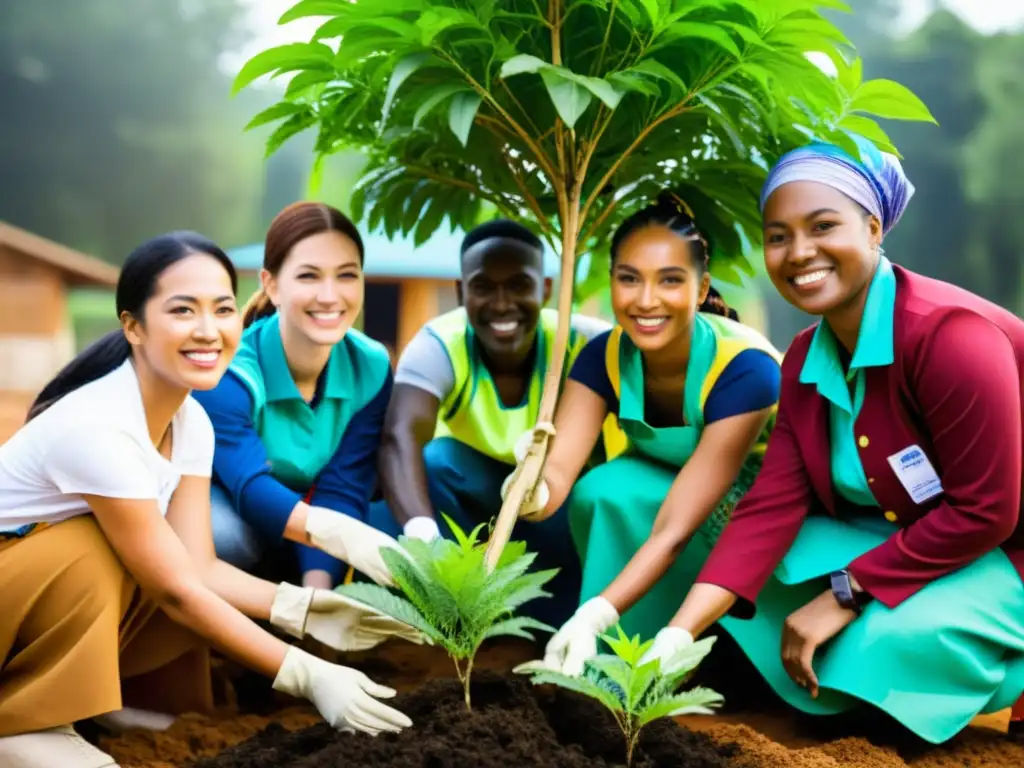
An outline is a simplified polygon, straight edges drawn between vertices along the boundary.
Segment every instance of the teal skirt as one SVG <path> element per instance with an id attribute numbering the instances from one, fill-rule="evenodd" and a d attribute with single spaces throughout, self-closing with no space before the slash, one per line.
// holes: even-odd
<path id="1" fill-rule="evenodd" d="M 968 567 L 937 580 L 892 610 L 876 602 L 815 654 L 814 667 L 821 688 L 817 700 L 791 680 L 781 662 L 781 636 L 786 618 L 829 588 L 828 575 L 880 544 L 898 529 L 880 517 L 844 522 L 821 516 L 808 517 L 791 548 L 758 598 L 756 615 L 748 621 L 727 617 L 719 621 L 779 696 L 794 708 L 813 715 L 836 715 L 867 703 L 877 707 L 925 740 L 937 744 L 952 738 L 978 714 L 992 713 L 1013 705 L 1024 691 L 1024 584 L 1001 549 L 989 553 Z M 577 485 L 570 498 L 569 517 L 572 536 L 583 565 L 581 602 L 600 593 L 618 575 L 646 539 L 677 471 L 643 457 L 629 454 L 592 470 Z M 648 640 L 672 618 L 694 582 L 736 500 L 750 487 L 745 481 L 732 490 L 722 506 L 695 535 L 667 573 L 623 618 L 621 624 L 626 631 Z"/>
<path id="2" fill-rule="evenodd" d="M 789 678 L 782 664 L 780 651 L 783 622 L 792 613 L 828 589 L 827 573 L 845 566 L 892 535 L 898 527 L 878 517 L 843 523 L 831 518 L 815 516 L 805 522 L 795 542 L 757 600 L 757 614 L 750 621 L 724 617 L 719 624 L 730 633 L 775 691 L 792 706 L 811 714 L 838 714 L 865 702 L 875 706 L 924 739 L 937 744 L 952 738 L 978 714 L 992 713 L 1013 705 L 1024 690 L 1024 584 L 1003 551 L 994 550 L 965 568 L 936 580 L 892 610 L 873 601 L 862 614 L 815 654 L 814 667 L 821 689 L 816 700 Z"/>

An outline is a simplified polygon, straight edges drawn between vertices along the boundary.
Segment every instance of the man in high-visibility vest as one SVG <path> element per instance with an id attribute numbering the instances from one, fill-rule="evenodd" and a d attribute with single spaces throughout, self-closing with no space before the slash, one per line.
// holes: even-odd
<path id="1" fill-rule="evenodd" d="M 537 237 L 519 223 L 498 219 L 471 230 L 462 243 L 461 278 L 457 284 L 461 307 L 430 321 L 412 340 L 399 358 L 380 448 L 381 485 L 386 500 L 371 508 L 370 523 L 388 533 L 429 539 L 449 532 L 439 513 L 447 515 L 467 530 L 495 517 L 501 506 L 500 487 L 515 467 L 514 444 L 536 424 L 544 377 L 558 324 L 557 311 L 542 308 L 551 294 L 551 280 L 543 275 L 543 245 Z M 537 553 L 535 569 L 560 568 L 559 573 L 546 587 L 555 596 L 526 604 L 523 613 L 558 627 L 577 607 L 580 582 L 579 563 L 573 547 L 565 514 L 560 511 L 544 523 L 518 526 L 512 538 L 525 540 L 529 550 Z M 574 315 L 566 370 L 589 339 L 611 327 L 603 320 Z"/>

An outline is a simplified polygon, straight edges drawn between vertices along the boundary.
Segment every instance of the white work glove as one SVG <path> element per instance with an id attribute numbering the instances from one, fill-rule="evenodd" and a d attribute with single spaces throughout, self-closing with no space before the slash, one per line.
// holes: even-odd
<path id="1" fill-rule="evenodd" d="M 641 659 L 640 664 L 643 665 L 656 659 L 660 660 L 660 670 L 662 674 L 670 674 L 688 661 L 690 648 L 694 645 L 694 639 L 690 631 L 677 627 L 669 626 L 662 629 L 656 634 L 654 642 L 651 647 Z"/>
<path id="2" fill-rule="evenodd" d="M 619 615 L 613 604 L 599 595 L 589 600 L 579 607 L 572 617 L 557 631 L 547 644 L 543 661 L 544 666 L 554 671 L 558 671 L 570 676 L 578 676 L 583 672 L 585 662 L 597 654 L 597 637 L 619 621 Z"/>
<path id="3" fill-rule="evenodd" d="M 354 669 L 329 663 L 295 647 L 290 647 L 273 683 L 273 689 L 311 702 L 330 726 L 343 731 L 361 731 L 374 735 L 386 731 L 396 732 L 413 724 L 406 715 L 381 703 L 377 698 L 391 698 L 397 694 L 395 690 L 375 683 L 364 674 Z"/>
<path id="4" fill-rule="evenodd" d="M 525 519 L 544 519 L 540 515 L 547 506 L 550 500 L 550 491 L 545 479 L 541 478 L 535 487 L 532 495 L 527 498 L 520 507 L 519 516 Z M 517 462 L 517 467 L 522 465 L 533 442 L 535 433 L 539 431 L 547 432 L 553 438 L 555 434 L 555 427 L 549 422 L 539 422 L 534 429 L 528 430 L 519 437 L 513 447 L 513 454 Z M 501 488 L 501 499 L 505 500 L 515 474 L 514 470 L 504 481 Z"/>
<path id="5" fill-rule="evenodd" d="M 409 626 L 388 616 L 365 604 L 327 590 L 299 587 L 283 582 L 278 587 L 271 609 L 270 624 L 301 640 L 307 635 L 338 651 L 348 652 L 365 650 L 375 647 L 390 637 L 397 637 L 416 644 L 424 644 L 425 638 L 421 633 Z"/>
<path id="6" fill-rule="evenodd" d="M 326 508 L 309 506 L 305 528 L 315 546 L 344 562 L 366 575 L 379 585 L 393 586 L 393 578 L 380 553 L 380 548 L 389 547 L 402 554 L 408 556 L 396 540 L 387 535 L 356 519 Z"/>
<path id="7" fill-rule="evenodd" d="M 433 517 L 420 516 L 416 516 L 407 521 L 403 527 L 403 534 L 408 537 L 418 539 L 428 543 L 440 537 L 441 535 L 436 521 Z"/>

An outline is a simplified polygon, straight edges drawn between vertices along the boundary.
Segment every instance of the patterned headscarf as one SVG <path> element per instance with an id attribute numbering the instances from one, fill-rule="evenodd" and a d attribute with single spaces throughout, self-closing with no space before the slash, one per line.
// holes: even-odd
<path id="1" fill-rule="evenodd" d="M 839 147 L 828 143 L 816 142 L 786 153 L 770 172 L 762 189 L 760 204 L 762 213 L 769 195 L 784 184 L 796 181 L 810 181 L 825 184 L 845 194 L 879 219 L 886 234 L 894 227 L 901 217 L 915 191 L 915 187 L 906 176 L 898 159 L 894 155 L 882 152 L 870 142 L 855 136 L 861 158 L 856 159 Z"/>

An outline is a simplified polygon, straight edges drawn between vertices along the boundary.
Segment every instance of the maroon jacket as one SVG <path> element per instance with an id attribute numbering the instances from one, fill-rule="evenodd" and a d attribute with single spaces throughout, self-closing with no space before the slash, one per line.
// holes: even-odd
<path id="1" fill-rule="evenodd" d="M 934 580 L 967 565 L 997 547 L 1002 547 L 1024 579 L 1024 526 L 1020 525 L 1023 443 L 1021 362 L 1024 358 L 1024 322 L 1010 312 L 954 286 L 894 266 L 897 281 L 894 322 L 894 364 L 866 370 L 865 398 L 855 429 L 864 470 L 881 510 L 858 508 L 834 492 L 830 469 L 828 404 L 813 385 L 798 381 L 815 328 L 804 329 L 794 340 L 784 359 L 778 417 L 758 480 L 738 506 L 697 580 L 729 589 L 740 598 L 733 615 L 752 615 L 752 604 L 792 544 L 807 514 L 842 516 L 884 513 L 900 525 L 900 531 L 850 564 L 851 573 L 865 590 L 891 609 Z M 912 500 L 886 459 L 915 443 L 924 450 L 940 478 L 944 493 L 919 505 Z"/>

